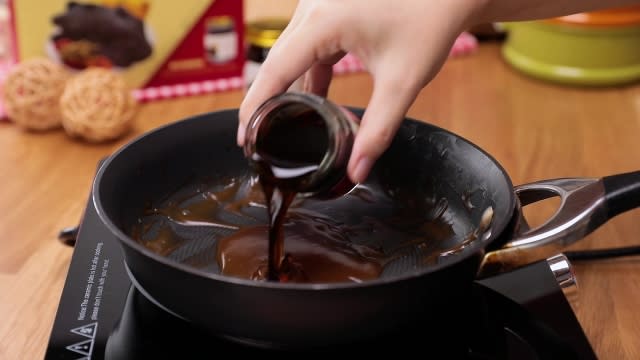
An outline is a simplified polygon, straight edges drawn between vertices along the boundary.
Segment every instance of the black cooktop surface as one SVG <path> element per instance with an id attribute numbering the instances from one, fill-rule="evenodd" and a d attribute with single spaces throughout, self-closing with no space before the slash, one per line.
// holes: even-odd
<path id="1" fill-rule="evenodd" d="M 101 223 L 90 200 L 76 235 L 73 255 L 44 359 L 131 359 L 176 358 L 183 359 L 200 358 L 222 354 L 260 354 L 271 350 L 251 348 L 224 340 L 206 333 L 160 309 L 135 289 L 129 279 L 118 240 Z M 513 272 L 475 282 L 475 299 L 469 302 L 474 309 L 458 339 L 435 340 L 417 328 L 411 335 L 403 334 L 367 344 L 355 344 L 339 349 L 325 349 L 329 353 L 342 353 L 352 349 L 363 355 L 383 351 L 419 351 L 422 355 L 437 354 L 436 358 L 504 359 L 596 359 L 593 351 L 546 261 L 542 261 Z"/>

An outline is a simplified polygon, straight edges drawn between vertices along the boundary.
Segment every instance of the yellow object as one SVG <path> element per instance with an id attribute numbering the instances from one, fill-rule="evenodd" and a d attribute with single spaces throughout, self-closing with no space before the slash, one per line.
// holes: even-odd
<path id="1" fill-rule="evenodd" d="M 59 100 L 68 78 L 68 72 L 61 66 L 47 59 L 41 58 L 35 58 L 20 63 L 13 68 L 5 80 L 3 87 L 4 103 L 8 117 L 17 125 L 28 130 L 44 131 L 61 127 L 61 113 L 59 105 Z"/>
<path id="2" fill-rule="evenodd" d="M 90 68 L 79 73 L 69 80 L 60 99 L 60 105 L 62 116 L 62 124 L 65 130 L 70 136 L 84 139 L 90 142 L 101 142 L 115 139 L 126 133 L 130 128 L 136 108 L 136 103 L 122 77 L 115 72 L 102 68 Z"/>
<path id="3" fill-rule="evenodd" d="M 101 0 L 100 3 L 105 6 L 112 7 L 116 7 L 120 6 L 128 11 L 133 15 L 141 19 L 144 19 L 148 11 L 150 6 L 149 1 L 143 0 Z"/>
<path id="4" fill-rule="evenodd" d="M 579 26 L 564 23 L 555 19 L 551 21 L 535 21 L 504 24 L 508 34 L 502 50 L 505 61 L 518 70 L 530 76 L 562 84 L 592 86 L 609 86 L 630 83 L 640 80 L 640 24 L 623 26 L 619 25 L 607 27 L 600 24 L 596 26 Z"/>
<path id="5" fill-rule="evenodd" d="M 213 29 L 226 30 L 233 29 L 234 25 L 234 22 L 232 17 L 228 16 L 217 16 L 212 18 L 208 19 L 206 23 L 208 28 Z"/>
<path id="6" fill-rule="evenodd" d="M 247 24 L 246 34 L 247 42 L 250 44 L 265 48 L 271 48 L 288 24 L 288 19 L 282 18 L 271 18 L 252 22 Z"/>

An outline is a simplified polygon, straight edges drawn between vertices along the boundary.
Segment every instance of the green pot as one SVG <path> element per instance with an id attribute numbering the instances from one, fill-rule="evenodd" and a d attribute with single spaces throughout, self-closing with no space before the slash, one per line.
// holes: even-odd
<path id="1" fill-rule="evenodd" d="M 609 27 L 593 27 L 579 26 L 543 21 L 532 21 L 530 22 L 516 22 L 503 24 L 508 35 L 502 47 L 502 54 L 507 63 L 522 72 L 534 77 L 554 82 L 571 85 L 606 86 L 631 83 L 640 80 L 640 25 Z"/>

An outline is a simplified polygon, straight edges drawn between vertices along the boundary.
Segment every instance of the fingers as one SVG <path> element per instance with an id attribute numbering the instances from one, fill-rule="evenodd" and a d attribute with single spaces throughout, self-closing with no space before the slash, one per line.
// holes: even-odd
<path id="1" fill-rule="evenodd" d="M 340 52 L 327 59 L 323 59 L 312 66 L 305 74 L 304 81 L 303 90 L 317 95 L 323 97 L 327 97 L 329 88 L 333 75 L 333 65 L 339 61 L 345 54 L 344 52 Z"/>
<path id="2" fill-rule="evenodd" d="M 263 71 L 260 70 L 244 98 L 239 110 L 239 121 L 237 135 L 237 143 L 239 146 L 243 146 L 245 135 L 246 129 L 245 129 L 251 115 L 257 106 L 255 105 L 256 101 L 251 101 L 251 89 L 254 87 L 258 74 Z M 287 40 L 290 34 L 296 30 L 300 23 L 300 18 L 305 11 L 299 9 L 303 6 L 303 1 L 300 1 L 297 8 L 288 24 L 279 36 L 277 40 L 271 48 L 270 53 L 277 51 L 275 49 L 284 43 L 286 48 Z M 264 79 L 259 81 L 264 82 Z M 261 68 L 264 66 L 264 63 Z"/>
<path id="3" fill-rule="evenodd" d="M 351 180 L 356 183 L 364 182 L 369 174 L 373 165 L 391 143 L 410 106 L 415 100 L 420 88 L 412 84 L 399 82 L 402 77 L 388 77 L 375 80 L 372 96 L 363 116 L 354 144 L 348 167 L 348 173 Z"/>
<path id="4" fill-rule="evenodd" d="M 246 95 L 240 107 L 238 135 L 237 139 L 238 145 L 242 146 L 244 142 L 245 128 L 252 114 L 258 106 L 274 95 L 284 92 L 315 63 L 320 60 L 332 58 L 338 51 L 327 54 L 328 51 L 324 47 L 331 42 L 326 40 L 330 33 L 324 31 L 325 27 L 311 26 L 299 26 L 294 30 L 289 31 L 286 37 L 279 39 L 277 44 L 271 50 L 267 58 L 261 67 Z M 331 79 L 325 66 L 318 74 L 322 80 L 316 82 L 320 84 Z M 329 87 L 326 83 L 323 87 Z"/>
<path id="5" fill-rule="evenodd" d="M 333 74 L 333 70 L 332 65 L 324 64 L 315 64 L 305 75 L 303 89 L 303 91 L 308 92 L 315 94 L 319 96 L 326 97 L 328 93 L 329 85 L 331 81 Z"/>

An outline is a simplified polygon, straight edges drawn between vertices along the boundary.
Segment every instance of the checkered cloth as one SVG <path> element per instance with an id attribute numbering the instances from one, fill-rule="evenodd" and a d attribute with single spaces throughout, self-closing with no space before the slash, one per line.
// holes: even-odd
<path id="1" fill-rule="evenodd" d="M 171 86 L 166 86 L 136 90 L 134 92 L 135 97 L 141 102 L 177 97 L 239 89 L 243 87 L 243 79 L 240 77 L 211 80 Z M 471 33 L 463 32 L 455 41 L 450 51 L 450 57 L 462 56 L 473 52 L 478 46 L 477 40 Z M 348 54 L 334 65 L 334 74 L 339 75 L 364 71 L 365 67 L 359 59 L 352 54 Z"/>
<path id="2" fill-rule="evenodd" d="M 233 77 L 214 80 L 207 80 L 196 82 L 167 86 L 154 87 L 134 90 L 133 94 L 138 101 L 143 102 L 186 96 L 196 95 L 241 89 L 244 85 L 243 77 Z M 467 32 L 463 32 L 456 40 L 451 48 L 449 56 L 454 57 L 470 54 L 476 50 L 478 46 L 477 39 L 471 34 Z M 334 65 L 334 74 L 339 75 L 351 73 L 361 72 L 366 70 L 363 64 L 357 57 L 352 54 L 348 54 Z M 0 87 L 12 65 L 10 62 L 0 63 Z M 6 119 L 6 115 L 1 100 L 0 103 L 0 119 Z"/>

